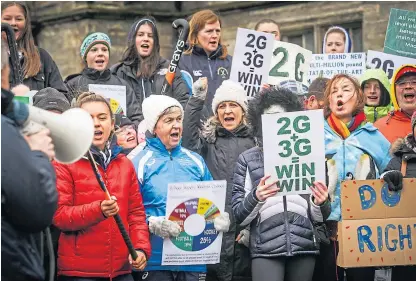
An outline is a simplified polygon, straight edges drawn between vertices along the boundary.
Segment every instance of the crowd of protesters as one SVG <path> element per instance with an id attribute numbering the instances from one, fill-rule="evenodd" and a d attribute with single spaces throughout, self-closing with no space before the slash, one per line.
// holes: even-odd
<path id="1" fill-rule="evenodd" d="M 403 189 L 403 178 L 416 177 L 416 65 L 403 65 L 398 68 L 390 82 L 385 72 L 379 69 L 367 69 L 359 81 L 345 73 L 330 78 L 318 78 L 312 82 L 307 93 L 295 93 L 289 89 L 267 85 L 250 100 L 242 86 L 230 80 L 232 59 L 221 39 L 222 25 L 220 17 L 211 10 L 198 11 L 189 18 L 190 33 L 172 85 L 166 95 L 160 95 L 169 61 L 161 56 L 158 25 L 154 17 L 147 16 L 135 21 L 128 32 L 127 46 L 118 63 L 110 67 L 111 38 L 103 32 L 89 33 L 79 44 L 79 52 L 84 68 L 79 72 L 62 79 L 57 65 L 47 51 L 35 45 L 31 29 L 30 14 L 26 5 L 18 2 L 4 2 L 2 6 L 2 22 L 10 24 L 15 34 L 23 81 L 14 81 L 6 38 L 2 33 L 1 71 L 2 99 L 2 276 L 5 280 L 45 280 L 52 270 L 55 280 L 76 281 L 118 280 L 183 281 L 339 281 L 374 281 L 376 267 L 342 268 L 336 265 L 339 246 L 337 231 L 341 216 L 341 181 L 351 179 L 384 179 L 393 193 Z M 309 195 L 274 196 L 280 191 L 276 182 L 266 182 L 270 175 L 265 174 L 261 115 L 316 109 L 323 109 L 326 165 L 326 182 L 314 182 Z M 223 233 L 220 262 L 213 265 L 164 266 L 161 262 L 163 239 L 179 236 L 182 227 L 166 217 L 167 184 L 179 182 L 227 180 L 225 212 L 215 219 L 215 230 Z M 86 156 L 72 164 L 63 164 L 54 160 L 48 131 L 43 131 L 40 137 L 25 138 L 27 143 L 13 143 L 5 134 L 17 133 L 8 114 L 11 96 L 23 94 L 29 90 L 36 90 L 33 100 L 34 106 L 60 114 L 73 107 L 82 108 L 90 114 L 94 123 L 94 138 L 90 150 L 112 198 L 106 200 Z M 36 190 L 31 174 L 18 174 L 20 167 L 8 166 L 6 157 L 25 157 L 27 165 L 46 165 L 42 173 L 48 183 L 49 201 L 22 190 Z M 352 52 L 351 36 L 343 27 L 333 26 L 324 35 L 323 54 Z M 126 86 L 126 114 L 115 114 L 108 100 L 98 93 L 88 90 L 91 84 Z M 130 255 L 112 217 L 117 214 L 121 216 L 138 256 L 134 261 Z M 395 266 L 392 271 L 392 281 L 416 279 L 416 266 Z M 276 41 L 282 37 L 278 23 L 271 19 L 264 19 L 257 23 L 255 30 L 273 34 Z M 42 233 L 48 225 L 51 231 L 57 266 L 50 267 Z M 31 208 L 54 210 L 50 215 L 31 215 Z M 28 203 L 15 192 L 23 192 L 37 202 Z M 21 190 L 13 188 L 13 184 L 28 186 Z M 50 190 L 55 181 L 57 194 Z"/>

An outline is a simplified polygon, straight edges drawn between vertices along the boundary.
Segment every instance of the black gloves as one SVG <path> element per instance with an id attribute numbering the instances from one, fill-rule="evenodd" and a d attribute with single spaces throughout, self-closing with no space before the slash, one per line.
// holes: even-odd
<path id="1" fill-rule="evenodd" d="M 392 170 L 386 172 L 381 175 L 382 179 L 388 184 L 388 187 L 390 191 L 394 191 L 396 192 L 402 190 L 403 186 L 403 176 L 401 172 L 397 170 Z"/>

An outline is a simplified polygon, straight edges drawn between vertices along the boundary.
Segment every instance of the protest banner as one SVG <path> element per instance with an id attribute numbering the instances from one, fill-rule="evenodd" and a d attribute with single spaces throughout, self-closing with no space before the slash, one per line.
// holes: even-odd
<path id="1" fill-rule="evenodd" d="M 269 181 L 279 180 L 280 191 L 276 195 L 303 194 L 311 193 L 309 187 L 312 186 L 314 181 L 321 181 L 325 182 L 325 155 L 323 110 L 310 110 L 312 111 L 292 112 L 288 112 L 276 114 L 268 114 L 262 115 L 264 162 L 265 175 L 271 175 Z"/>
<path id="2" fill-rule="evenodd" d="M 274 41 L 274 44 L 268 80 L 268 83 L 272 85 L 278 85 L 292 81 L 296 83 L 299 92 L 301 92 L 304 87 L 308 88 L 308 79 L 309 67 L 312 55 L 312 52 L 299 46 L 298 45 L 280 41 Z"/>
<path id="3" fill-rule="evenodd" d="M 416 59 L 416 11 L 411 11 L 391 8 L 390 12 L 389 21 L 386 33 L 384 45 L 384 53 L 396 55 L 403 56 Z"/>
<path id="4" fill-rule="evenodd" d="M 313 54 L 310 64 L 309 73 L 308 85 L 312 84 L 312 81 L 319 77 L 322 77 L 331 79 L 334 75 L 344 73 L 355 77 L 358 79 L 364 72 L 366 68 L 365 61 L 365 53 L 343 53 L 339 54 Z"/>
<path id="5" fill-rule="evenodd" d="M 126 94 L 126 86 L 113 85 L 97 84 L 89 84 L 89 91 L 94 92 L 103 96 L 109 101 L 111 108 L 114 114 L 122 114 L 127 115 Z"/>
<path id="6" fill-rule="evenodd" d="M 214 223 L 214 219 L 219 215 L 224 212 L 226 192 L 226 181 L 207 181 L 203 182 L 173 183 L 168 185 L 167 201 L 166 206 L 166 219 L 177 222 L 181 227 L 181 232 L 178 237 L 164 238 L 162 256 L 162 265 L 180 265 L 203 264 L 212 264 L 219 263 L 221 250 L 222 238 L 222 233 L 215 230 Z"/>
<path id="7" fill-rule="evenodd" d="M 390 83 L 396 69 L 405 64 L 412 64 L 416 65 L 416 59 L 409 58 L 395 55 L 387 54 L 377 51 L 369 50 L 367 54 L 367 66 L 370 68 L 377 68 L 377 69 L 381 68 L 387 75 L 390 81 Z"/>
<path id="8" fill-rule="evenodd" d="M 339 266 L 348 268 L 353 267 L 381 266 L 404 265 L 416 264 L 416 246 L 412 246 L 416 239 L 416 208 L 414 208 L 414 199 L 416 195 L 416 179 L 404 179 L 402 192 L 390 192 L 386 183 L 382 180 L 371 180 L 361 181 L 349 180 L 341 183 L 341 209 L 343 221 L 338 224 L 339 253 L 337 262 Z"/>
<path id="9" fill-rule="evenodd" d="M 234 52 L 230 77 L 232 81 L 240 83 L 246 91 L 249 98 L 254 97 L 257 92 L 260 91 L 262 85 L 267 83 L 269 69 L 272 53 L 274 41 L 273 35 L 268 33 L 258 32 L 253 30 L 238 28 L 236 39 L 236 45 L 237 47 Z"/>

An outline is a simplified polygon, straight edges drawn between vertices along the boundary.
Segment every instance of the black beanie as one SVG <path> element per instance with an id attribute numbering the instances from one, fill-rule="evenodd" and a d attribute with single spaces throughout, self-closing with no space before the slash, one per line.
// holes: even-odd
<path id="1" fill-rule="evenodd" d="M 43 89 L 38 91 L 33 97 L 33 106 L 46 110 L 56 110 L 62 113 L 69 109 L 70 109 L 70 104 L 64 94 L 53 88 L 49 87 Z"/>

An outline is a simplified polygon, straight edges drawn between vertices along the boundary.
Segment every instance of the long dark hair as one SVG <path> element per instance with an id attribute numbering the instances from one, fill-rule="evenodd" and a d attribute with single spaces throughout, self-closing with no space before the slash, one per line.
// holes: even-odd
<path id="1" fill-rule="evenodd" d="M 7 8 L 13 6 L 18 6 L 23 10 L 25 19 L 25 26 L 20 37 L 17 40 L 18 50 L 22 52 L 24 57 L 24 62 L 23 67 L 24 77 L 32 77 L 39 73 L 41 67 L 41 63 L 39 51 L 35 45 L 34 40 L 32 33 L 31 24 L 30 14 L 28 8 L 24 3 L 20 2 L 3 2 L 1 8 L 2 13 Z"/>
<path id="2" fill-rule="evenodd" d="M 128 36 L 128 47 L 124 52 L 121 60 L 124 64 L 131 65 L 137 68 L 137 77 L 141 76 L 149 78 L 156 70 L 158 66 L 160 58 L 160 47 L 158 31 L 156 27 L 156 23 L 155 19 L 151 16 L 146 16 L 136 21 L 131 27 Z M 135 41 L 136 36 L 137 32 L 144 23 L 150 26 L 152 30 L 154 43 L 153 48 L 151 53 L 148 57 L 142 58 L 138 53 Z"/>

